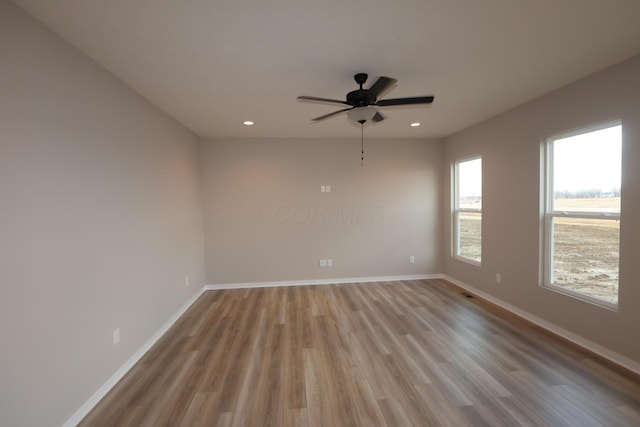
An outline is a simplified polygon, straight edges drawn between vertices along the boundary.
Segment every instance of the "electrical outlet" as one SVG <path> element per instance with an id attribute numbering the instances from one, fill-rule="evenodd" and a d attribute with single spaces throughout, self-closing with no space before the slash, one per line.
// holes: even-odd
<path id="1" fill-rule="evenodd" d="M 331 192 L 331 187 L 330 185 L 326 185 L 325 188 L 327 193 Z"/>
<path id="2" fill-rule="evenodd" d="M 320 188 L 320 190 L 322 193 L 326 192 L 326 186 L 324 185 L 323 184 Z"/>
<path id="3" fill-rule="evenodd" d="M 120 341 L 120 330 L 121 329 L 117 328 L 113 330 L 113 341 L 114 345 L 118 344 Z"/>
<path id="4" fill-rule="evenodd" d="M 332 267 L 333 265 L 332 259 L 327 259 L 327 267 Z"/>
<path id="5" fill-rule="evenodd" d="M 500 284 L 502 280 L 501 275 L 502 274 L 498 273 L 496 275 L 496 283 Z"/>
<path id="6" fill-rule="evenodd" d="M 321 259 L 319 263 L 320 267 L 326 267 L 327 265 L 327 260 L 325 259 Z"/>
<path id="7" fill-rule="evenodd" d="M 412 254 L 409 258 L 409 262 L 411 263 L 415 263 L 415 256 L 413 255 Z"/>

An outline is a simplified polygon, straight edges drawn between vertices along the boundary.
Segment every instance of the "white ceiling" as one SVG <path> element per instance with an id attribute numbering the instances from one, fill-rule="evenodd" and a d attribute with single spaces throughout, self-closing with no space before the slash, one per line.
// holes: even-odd
<path id="1" fill-rule="evenodd" d="M 358 137 L 360 130 L 343 115 L 313 125 L 309 119 L 343 107 L 297 102 L 296 95 L 308 95 L 340 99 L 357 87 L 352 76 L 357 72 L 370 73 L 369 84 L 380 74 L 398 79 L 398 86 L 383 97 L 435 95 L 435 103 L 429 107 L 380 109 L 388 120 L 365 128 L 368 137 L 444 137 L 583 77 L 640 53 L 640 0 L 188 0 L 14 0 L 18 4 L 152 102 L 198 134 L 205 137 Z M 252 128 L 241 125 L 246 118 L 257 122 Z M 421 128 L 408 127 L 414 121 L 422 122 Z"/>

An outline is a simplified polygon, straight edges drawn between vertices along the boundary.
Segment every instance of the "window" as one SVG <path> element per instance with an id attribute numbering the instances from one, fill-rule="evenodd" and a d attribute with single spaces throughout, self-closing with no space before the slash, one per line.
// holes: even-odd
<path id="1" fill-rule="evenodd" d="M 454 178 L 455 188 L 453 224 L 454 246 L 454 257 L 480 265 L 481 259 L 482 215 L 482 168 L 481 157 L 467 160 L 455 162 Z"/>
<path id="2" fill-rule="evenodd" d="M 621 148 L 622 130 L 621 123 L 617 122 L 552 137 L 547 141 L 545 161 L 546 181 L 544 227 L 544 286 L 602 305 L 616 307 L 618 302 L 620 217 L 621 195 Z"/>

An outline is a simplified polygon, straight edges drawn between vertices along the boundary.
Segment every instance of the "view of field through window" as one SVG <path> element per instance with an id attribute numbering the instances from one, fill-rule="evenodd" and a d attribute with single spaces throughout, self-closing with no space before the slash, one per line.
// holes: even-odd
<path id="1" fill-rule="evenodd" d="M 619 254 L 619 221 L 608 220 L 569 218 L 555 218 L 553 226 L 554 251 L 553 256 L 553 272 L 554 284 L 572 290 L 613 303 L 617 302 L 619 272 L 618 268 Z"/>
<path id="2" fill-rule="evenodd" d="M 614 304 L 618 303 L 619 269 L 619 256 L 621 185 L 621 125 L 554 140 L 552 144 L 551 205 L 548 213 L 551 217 L 549 235 L 551 258 L 550 284 Z"/>
<path id="3" fill-rule="evenodd" d="M 569 218 L 555 218 L 553 223 L 554 231 L 554 243 L 553 276 L 555 285 L 616 304 L 618 291 L 618 265 L 619 221 Z M 460 253 L 472 259 L 480 257 L 481 229 L 480 214 L 468 213 L 461 213 L 460 218 Z M 611 199 L 610 203 L 619 203 L 619 199 Z M 588 200 L 580 199 L 573 202 L 588 202 Z"/>
<path id="4" fill-rule="evenodd" d="M 480 158 L 458 162 L 456 166 L 456 183 L 457 187 L 456 202 L 456 233 L 457 239 L 456 254 L 460 257 L 479 262 L 481 262 L 481 252 L 482 196 L 482 164 Z"/>

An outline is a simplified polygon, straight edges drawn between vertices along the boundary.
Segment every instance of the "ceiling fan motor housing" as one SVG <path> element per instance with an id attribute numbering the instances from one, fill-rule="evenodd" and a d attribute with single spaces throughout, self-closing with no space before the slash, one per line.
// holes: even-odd
<path id="1" fill-rule="evenodd" d="M 347 94 L 346 102 L 350 105 L 356 107 L 360 107 L 367 106 L 371 104 L 375 103 L 376 99 L 370 92 L 369 90 L 363 89 L 363 84 L 368 80 L 368 74 L 364 73 L 358 73 L 354 75 L 354 80 L 361 87 L 357 90 L 352 91 Z"/>
<path id="2" fill-rule="evenodd" d="M 370 94 L 369 90 L 363 89 L 360 89 L 349 92 L 346 99 L 347 104 L 351 105 L 355 107 L 361 107 L 370 105 L 376 102 L 376 98 Z"/>

